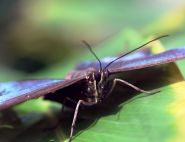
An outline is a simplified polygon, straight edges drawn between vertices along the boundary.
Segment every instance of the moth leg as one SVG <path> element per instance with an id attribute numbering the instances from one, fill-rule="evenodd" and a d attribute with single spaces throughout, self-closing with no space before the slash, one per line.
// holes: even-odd
<path id="1" fill-rule="evenodd" d="M 138 87 L 124 80 L 120 79 L 114 79 L 113 81 L 113 85 L 111 87 L 110 92 L 109 90 L 108 95 L 112 92 L 117 82 L 120 82 L 130 87 L 139 92 L 148 94 L 152 94 L 155 92 L 151 91 L 148 91 L 141 89 Z"/>
<path id="2" fill-rule="evenodd" d="M 80 105 L 82 104 L 88 106 L 89 106 L 93 105 L 97 103 L 97 99 L 96 98 L 94 102 L 86 102 L 82 100 L 79 100 L 76 106 L 74 114 L 72 123 L 70 133 L 69 142 L 71 142 L 74 130 L 74 129 L 76 122 L 77 117 Z"/>

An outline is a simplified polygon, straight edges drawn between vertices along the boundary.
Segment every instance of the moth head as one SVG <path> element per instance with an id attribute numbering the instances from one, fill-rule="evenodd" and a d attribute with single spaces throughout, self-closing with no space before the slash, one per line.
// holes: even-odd
<path id="1" fill-rule="evenodd" d="M 105 96 L 106 90 L 108 90 L 107 86 L 109 75 L 109 74 L 108 70 L 106 70 L 96 73 L 95 77 L 96 81 L 96 86 L 98 97 L 100 100 L 103 99 L 104 94 Z"/>

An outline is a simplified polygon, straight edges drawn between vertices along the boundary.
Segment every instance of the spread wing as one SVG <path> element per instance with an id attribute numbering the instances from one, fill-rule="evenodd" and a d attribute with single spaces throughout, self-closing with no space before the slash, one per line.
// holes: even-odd
<path id="1" fill-rule="evenodd" d="M 185 57 L 185 47 L 181 48 L 172 49 L 158 54 L 153 54 L 148 50 L 141 50 L 141 51 L 130 54 L 120 59 L 109 66 L 108 69 L 110 73 L 115 73 L 125 71 L 140 69 L 153 66 L 158 65 L 164 64 L 176 61 L 177 60 L 184 59 Z M 93 68 L 97 70 L 99 70 L 99 64 L 96 60 L 96 62 L 86 61 L 77 66 L 76 70 L 81 70 L 89 68 Z M 110 62 L 115 59 L 117 58 L 115 57 L 108 57 L 101 59 L 102 66 L 104 67 Z"/>
<path id="2" fill-rule="evenodd" d="M 181 48 L 173 49 L 157 54 L 155 54 L 139 58 L 126 61 L 120 60 L 119 60 L 115 62 L 110 66 L 108 68 L 109 72 L 114 73 L 125 71 L 134 70 L 149 67 L 153 66 L 158 65 L 164 64 L 176 61 L 177 60 L 184 59 L 185 57 L 185 47 Z"/>
<path id="3" fill-rule="evenodd" d="M 125 62 L 131 60 L 140 58 L 148 56 L 152 54 L 153 53 L 151 53 L 149 48 L 145 48 L 145 49 L 139 51 L 128 55 L 120 59 L 119 61 Z M 99 64 L 96 60 L 95 62 L 90 61 L 86 61 L 84 62 L 83 62 L 76 67 L 76 70 L 83 70 L 89 68 L 93 68 L 97 70 L 99 70 Z M 114 57 L 106 57 L 101 59 L 102 67 L 104 67 L 109 63 L 118 57 L 116 56 Z"/>
<path id="4" fill-rule="evenodd" d="M 37 80 L 19 81 L 14 81 L 2 83 L 0 83 L 0 110 L 4 109 L 22 102 L 45 95 L 49 93 L 53 93 L 58 90 L 68 86 L 75 83 L 75 82 L 79 81 L 84 78 L 80 78 L 72 80 L 57 80 L 53 79 L 41 80 Z"/>

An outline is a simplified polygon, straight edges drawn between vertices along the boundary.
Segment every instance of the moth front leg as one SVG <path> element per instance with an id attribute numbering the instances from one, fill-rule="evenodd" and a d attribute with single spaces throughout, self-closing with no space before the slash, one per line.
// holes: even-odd
<path id="1" fill-rule="evenodd" d="M 139 92 L 147 94 L 152 94 L 157 92 L 155 91 L 147 91 L 140 88 L 124 80 L 116 78 L 116 79 L 113 80 L 113 83 L 110 90 L 107 95 L 107 96 L 110 95 L 110 94 L 113 90 L 116 85 L 117 82 L 120 82 L 130 87 Z"/>
<path id="2" fill-rule="evenodd" d="M 97 99 L 95 97 L 95 100 L 91 102 L 86 102 L 82 100 L 79 100 L 76 106 L 74 114 L 72 123 L 70 133 L 69 142 L 71 142 L 74 130 L 74 129 L 76 122 L 77 117 L 80 105 L 82 104 L 86 106 L 91 106 L 97 103 Z"/>

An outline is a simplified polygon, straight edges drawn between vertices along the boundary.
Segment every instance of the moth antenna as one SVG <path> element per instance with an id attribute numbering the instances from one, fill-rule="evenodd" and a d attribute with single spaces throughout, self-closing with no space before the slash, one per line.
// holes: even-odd
<path id="1" fill-rule="evenodd" d="M 132 53 L 137 50 L 149 44 L 150 43 L 162 38 L 169 36 L 170 35 L 162 35 L 164 36 L 160 36 L 154 39 L 149 41 L 146 43 L 138 47 L 137 48 L 130 51 L 126 53 L 115 59 L 106 65 L 103 69 L 104 70 L 110 66 L 111 64 L 125 56 Z"/>
<path id="2" fill-rule="evenodd" d="M 100 73 L 102 70 L 102 64 L 100 60 L 93 50 L 92 49 L 90 45 L 84 40 L 82 40 L 82 41 L 93 55 L 94 55 L 94 57 L 98 60 L 100 68 Z"/>

